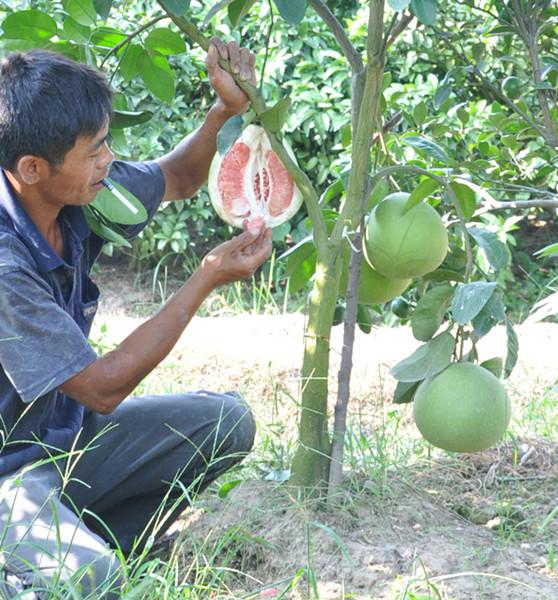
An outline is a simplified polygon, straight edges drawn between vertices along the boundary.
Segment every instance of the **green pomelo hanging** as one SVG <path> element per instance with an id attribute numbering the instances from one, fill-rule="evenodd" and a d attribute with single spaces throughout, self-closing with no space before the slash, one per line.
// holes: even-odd
<path id="1" fill-rule="evenodd" d="M 390 279 L 384 276 L 375 270 L 368 264 L 366 260 L 362 260 L 361 275 L 358 300 L 360 304 L 382 304 L 391 300 L 398 296 L 408 288 L 411 283 L 411 279 Z"/>
<path id="2" fill-rule="evenodd" d="M 510 403 L 505 388 L 497 377 L 483 367 L 470 363 L 454 363 L 439 374 L 422 382 L 416 392 L 413 405 L 413 412 L 416 425 L 425 439 L 435 446 L 450 451 L 471 453 L 481 451 L 492 446 L 502 439 L 510 420 Z"/>
<path id="3" fill-rule="evenodd" d="M 401 279 L 419 277 L 435 270 L 443 262 L 448 250 L 448 236 L 440 215 L 429 204 L 421 202 L 403 214 L 406 203 L 409 197 L 409 193 L 397 192 L 389 195 L 372 210 L 366 227 L 364 248 L 366 258 L 372 267 L 387 278 L 394 279 Z"/>
<path id="4" fill-rule="evenodd" d="M 361 266 L 358 300 L 358 303 L 367 305 L 378 304 L 382 304 L 390 301 L 405 291 L 412 284 L 412 279 L 390 279 L 382 275 L 370 266 L 366 260 L 363 260 Z M 340 293 L 344 294 L 347 289 L 348 283 L 348 265 L 350 258 L 350 249 L 348 245 L 343 249 L 346 254 L 345 266 L 342 272 L 340 286 Z"/>

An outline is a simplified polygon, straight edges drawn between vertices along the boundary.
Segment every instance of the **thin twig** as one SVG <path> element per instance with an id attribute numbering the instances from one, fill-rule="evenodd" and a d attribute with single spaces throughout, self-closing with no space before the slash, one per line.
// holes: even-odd
<path id="1" fill-rule="evenodd" d="M 114 46 L 110 50 L 107 54 L 103 59 L 100 65 L 101 71 L 109 57 L 118 52 L 118 50 L 127 44 L 129 44 L 132 39 L 140 34 L 147 29 L 151 27 L 158 22 L 169 17 L 165 14 L 153 18 L 145 24 L 130 34 L 126 36 L 126 38 L 119 42 Z"/>
<path id="2" fill-rule="evenodd" d="M 385 42 L 386 49 L 390 47 L 396 40 L 405 30 L 412 21 L 414 19 L 414 15 L 408 11 L 404 11 L 390 33 L 389 37 L 386 38 L 386 44 Z"/>

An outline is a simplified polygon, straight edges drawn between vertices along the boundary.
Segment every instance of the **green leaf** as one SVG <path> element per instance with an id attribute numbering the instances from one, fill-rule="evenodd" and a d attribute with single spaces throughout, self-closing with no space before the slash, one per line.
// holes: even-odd
<path id="1" fill-rule="evenodd" d="M 409 136 L 401 138 L 402 142 L 414 148 L 422 154 L 424 154 L 440 162 L 446 163 L 449 162 L 449 158 L 444 149 L 436 143 L 422 136 Z"/>
<path id="2" fill-rule="evenodd" d="M 510 259 L 510 254 L 505 244 L 499 240 L 496 234 L 490 231 L 476 227 L 469 227 L 467 230 L 484 252 L 492 268 L 497 271 L 508 266 Z"/>
<path id="3" fill-rule="evenodd" d="M 234 480 L 227 482 L 221 486 L 218 492 L 218 496 L 221 498 L 225 498 L 232 490 L 240 484 L 242 483 L 242 479 L 236 479 L 238 480 Z"/>
<path id="4" fill-rule="evenodd" d="M 394 394 L 393 402 L 397 404 L 403 404 L 412 402 L 416 391 L 421 382 L 422 381 L 410 382 L 406 382 L 398 381 Z"/>
<path id="5" fill-rule="evenodd" d="M 286 261 L 285 274 L 289 279 L 289 293 L 294 294 L 304 288 L 315 272 L 316 264 L 316 249 L 312 240 L 312 236 L 308 236 L 281 255 L 277 260 Z"/>
<path id="6" fill-rule="evenodd" d="M 38 10 L 27 10 L 12 13 L 5 18 L 2 22 L 3 37 L 10 39 L 32 40 L 41 41 L 49 39 L 57 34 L 58 28 L 55 20 L 47 14 Z"/>
<path id="7" fill-rule="evenodd" d="M 461 178 L 457 178 L 453 181 L 466 186 L 470 188 L 480 196 L 483 198 L 490 204 L 496 203 L 495 199 L 486 189 L 481 187 L 474 183 L 466 179 Z"/>
<path id="8" fill-rule="evenodd" d="M 410 4 L 411 0 L 388 0 L 388 5 L 395 11 L 399 12 L 403 10 Z"/>
<path id="9" fill-rule="evenodd" d="M 105 20 L 109 17 L 112 6 L 113 0 L 93 0 L 94 7 L 97 13 L 101 18 Z"/>
<path id="10" fill-rule="evenodd" d="M 482 363 L 479 365 L 495 375 L 497 378 L 501 378 L 502 374 L 503 366 L 503 360 L 499 357 L 495 357 L 482 362 Z"/>
<path id="11" fill-rule="evenodd" d="M 96 46 L 102 48 L 112 48 L 126 39 L 126 35 L 117 29 L 106 27 L 100 27 L 93 31 L 91 35 L 91 42 Z"/>
<path id="12" fill-rule="evenodd" d="M 507 354 L 504 367 L 504 378 L 508 378 L 510 375 L 517 362 L 519 346 L 518 338 L 512 324 L 511 320 L 506 319 L 507 347 Z"/>
<path id="13" fill-rule="evenodd" d="M 289 24 L 296 25 L 303 19 L 307 8 L 307 0 L 273 0 L 280 14 Z"/>
<path id="14" fill-rule="evenodd" d="M 125 197 L 127 202 L 123 201 L 109 189 L 105 188 L 98 193 L 90 206 L 94 208 L 110 222 L 126 225 L 132 225 L 142 223 L 146 221 L 148 217 L 146 209 L 143 205 L 134 195 L 121 185 L 113 180 L 109 179 L 110 183 Z"/>
<path id="15" fill-rule="evenodd" d="M 284 124 L 288 116 L 291 103 L 290 96 L 285 96 L 278 101 L 273 107 L 267 110 L 260 115 L 261 122 L 266 129 L 273 133 L 280 131 Z"/>
<path id="16" fill-rule="evenodd" d="M 547 246 L 546 246 L 539 250 L 534 253 L 534 256 L 543 257 L 549 256 L 553 255 L 558 254 L 558 243 L 554 243 Z"/>
<path id="17" fill-rule="evenodd" d="M 142 46 L 135 44 L 128 44 L 120 51 L 123 56 L 119 64 L 119 71 L 125 81 L 131 81 L 139 72 L 139 67 L 140 61 L 145 53 L 145 52 Z"/>
<path id="18" fill-rule="evenodd" d="M 411 10 L 416 16 L 418 20 L 427 25 L 432 25 L 436 22 L 437 14 L 437 0 L 411 0 Z"/>
<path id="19" fill-rule="evenodd" d="M 149 32 L 145 40 L 145 47 L 164 55 L 174 55 L 182 53 L 186 51 L 186 43 L 182 36 L 175 32 L 167 28 L 155 28 Z"/>
<path id="20" fill-rule="evenodd" d="M 148 88 L 152 93 L 163 101 L 170 102 L 173 100 L 175 91 L 175 79 L 167 60 L 164 56 L 150 52 L 144 52 L 140 58 L 138 64 L 139 73 L 142 79 Z"/>
<path id="21" fill-rule="evenodd" d="M 428 281 L 440 282 L 443 281 L 449 281 L 464 282 L 464 275 L 456 271 L 449 269 L 445 269 L 439 268 L 434 271 L 423 276 L 423 280 Z"/>
<path id="22" fill-rule="evenodd" d="M 344 195 L 344 189 L 343 182 L 339 179 L 338 179 L 328 186 L 321 196 L 319 200 L 320 205 L 325 206 L 333 200 L 339 198 Z"/>
<path id="23" fill-rule="evenodd" d="M 227 120 L 220 129 L 217 135 L 217 149 L 220 155 L 223 156 L 229 151 L 242 132 L 243 124 L 243 118 L 239 115 L 235 115 Z"/>
<path id="24" fill-rule="evenodd" d="M 151 111 L 144 111 L 134 112 L 130 111 L 114 110 L 113 118 L 110 124 L 111 129 L 121 129 L 130 127 L 147 122 L 152 118 L 153 114 Z"/>
<path id="25" fill-rule="evenodd" d="M 455 321 L 462 325 L 469 322 L 476 317 L 492 296 L 498 284 L 494 282 L 474 282 L 472 283 L 464 283 L 457 286 L 451 308 L 452 314 Z"/>
<path id="26" fill-rule="evenodd" d="M 103 223 L 100 220 L 93 210 L 91 205 L 84 207 L 84 214 L 87 224 L 93 233 L 94 233 L 106 241 L 114 243 L 120 246 L 131 248 L 130 242 L 120 234 Z"/>
<path id="27" fill-rule="evenodd" d="M 228 7 L 228 15 L 230 20 L 233 27 L 237 27 L 242 18 L 248 13 L 254 4 L 255 4 L 256 0 L 234 0 Z"/>
<path id="28" fill-rule="evenodd" d="M 190 4 L 190 0 L 159 0 L 160 4 L 167 10 L 172 14 L 176 16 L 183 16 L 188 9 Z"/>
<path id="29" fill-rule="evenodd" d="M 63 6 L 70 16 L 79 23 L 86 26 L 93 25 L 96 23 L 98 15 L 92 0 L 63 0 Z"/>
<path id="30" fill-rule="evenodd" d="M 452 301 L 454 293 L 454 289 L 451 285 L 447 284 L 431 288 L 418 302 L 410 318 L 413 335 L 417 339 L 423 341 L 427 341 L 431 339 L 438 330 Z"/>
<path id="31" fill-rule="evenodd" d="M 452 90 L 451 83 L 445 83 L 442 85 L 438 86 L 435 93 L 433 101 L 435 108 L 438 109 L 448 100 Z"/>
<path id="32" fill-rule="evenodd" d="M 80 24 L 72 18 L 68 16 L 63 20 L 63 35 L 65 39 L 81 43 L 88 43 L 91 35 L 91 31 L 90 27 Z"/>
<path id="33" fill-rule="evenodd" d="M 439 187 L 439 183 L 435 179 L 428 177 L 419 183 L 417 187 L 412 191 L 403 209 L 403 214 L 405 214 L 412 208 L 434 192 Z"/>
<path id="34" fill-rule="evenodd" d="M 453 180 L 450 184 L 450 188 L 454 193 L 464 217 L 467 220 L 471 219 L 476 209 L 476 196 L 474 191 L 469 187 Z"/>
<path id="35" fill-rule="evenodd" d="M 417 104 L 413 110 L 413 118 L 417 126 L 422 125 L 426 119 L 428 114 L 428 111 L 425 103 L 421 101 Z"/>
<path id="36" fill-rule="evenodd" d="M 392 376 L 399 381 L 408 382 L 416 382 L 435 375 L 447 367 L 450 363 L 455 345 L 455 341 L 449 332 L 443 332 L 425 344 L 421 346 L 410 356 L 396 364 L 391 370 Z"/>

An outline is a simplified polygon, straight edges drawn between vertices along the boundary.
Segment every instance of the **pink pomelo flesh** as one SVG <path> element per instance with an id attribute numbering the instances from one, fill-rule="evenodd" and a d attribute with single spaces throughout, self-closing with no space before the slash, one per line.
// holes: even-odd
<path id="1" fill-rule="evenodd" d="M 238 227 L 249 227 L 253 221 L 264 222 L 266 226 L 274 227 L 291 218 L 301 205 L 302 197 L 292 177 L 272 150 L 264 130 L 252 124 L 244 130 L 243 134 L 224 157 L 216 155 L 211 166 L 209 178 L 209 189 L 212 202 L 219 215 L 226 221 Z"/>

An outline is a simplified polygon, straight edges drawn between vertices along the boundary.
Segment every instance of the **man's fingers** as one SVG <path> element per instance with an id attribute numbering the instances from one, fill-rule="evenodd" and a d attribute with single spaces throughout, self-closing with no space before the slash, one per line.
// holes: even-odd
<path id="1" fill-rule="evenodd" d="M 252 79 L 252 75 L 253 73 L 251 59 L 252 52 L 246 48 L 240 48 L 240 78 L 244 81 L 248 81 Z"/>
<path id="2" fill-rule="evenodd" d="M 219 38 L 215 36 L 213 36 L 210 41 L 216 48 L 220 57 L 225 60 L 229 60 L 228 48 L 226 44 Z"/>
<path id="3" fill-rule="evenodd" d="M 240 59 L 240 49 L 238 43 L 234 41 L 228 42 L 228 48 L 229 62 L 232 72 L 239 75 L 241 66 Z"/>
<path id="4" fill-rule="evenodd" d="M 249 246 L 255 242 L 261 233 L 262 232 L 252 229 L 248 229 L 243 232 L 231 240 L 231 243 L 235 251 L 236 250 L 241 250 Z"/>

